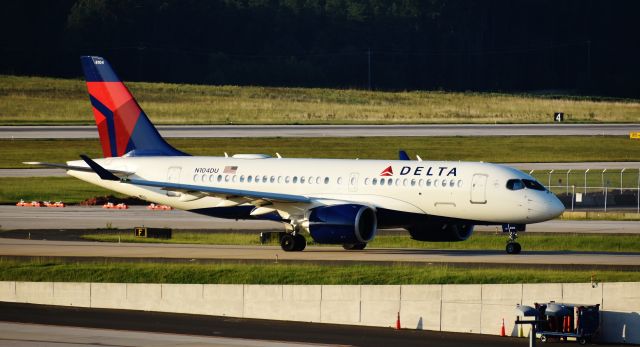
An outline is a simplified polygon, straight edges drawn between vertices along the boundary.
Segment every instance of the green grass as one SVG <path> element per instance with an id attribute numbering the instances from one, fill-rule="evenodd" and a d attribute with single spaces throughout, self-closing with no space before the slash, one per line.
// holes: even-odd
<path id="1" fill-rule="evenodd" d="M 618 221 L 640 221 L 640 213 L 632 212 L 613 212 L 591 211 L 577 211 L 573 212 L 569 211 L 566 211 L 558 218 L 564 220 L 595 220 Z"/>
<path id="2" fill-rule="evenodd" d="M 172 231 L 172 239 L 163 239 L 135 237 L 129 230 L 117 233 L 110 232 L 102 233 L 90 233 L 82 236 L 83 239 L 94 241 L 111 242 L 146 243 L 164 243 L 187 244 L 201 244 L 224 245 L 260 245 L 259 237 L 259 233 L 221 233 L 217 232 L 213 233 L 180 231 Z M 277 245 L 275 241 L 269 245 Z"/>
<path id="3" fill-rule="evenodd" d="M 534 251 L 570 251 L 593 252 L 640 252 L 640 235 L 614 235 L 566 234 L 554 234 L 524 233 L 518 240 L 524 249 Z M 214 244 L 221 245 L 259 245 L 258 234 L 224 233 L 214 233 L 174 231 L 172 239 L 164 240 L 149 238 L 136 238 L 128 231 L 117 234 L 113 233 L 97 233 L 84 235 L 83 238 L 96 241 L 118 242 L 119 238 L 121 242 Z M 504 250 L 506 239 L 504 234 L 476 233 L 465 242 L 426 242 L 411 240 L 408 234 L 404 235 L 379 235 L 367 247 L 391 248 L 441 249 L 446 250 Z M 312 244 L 312 239 L 306 234 L 308 242 Z"/>
<path id="4" fill-rule="evenodd" d="M 21 199 L 28 201 L 36 200 L 43 201 L 62 201 L 68 204 L 73 204 L 78 203 L 88 198 L 97 196 L 112 195 L 119 197 L 125 197 L 116 193 L 71 177 L 19 178 L 5 177 L 0 179 L 0 204 L 14 204 Z"/>
<path id="5" fill-rule="evenodd" d="M 412 266 L 406 265 L 306 265 L 278 264 L 261 265 L 247 264 L 114 263 L 105 262 L 87 263 L 68 263 L 53 260 L 19 261 L 0 259 L 0 281 L 48 281 L 81 282 L 148 283 L 191 283 L 214 284 L 373 284 L 448 284 L 521 283 L 558 283 L 589 282 L 593 274 L 600 282 L 627 282 L 640 281 L 640 271 L 574 270 L 528 269 L 486 266 L 465 268 L 437 265 Z"/>
<path id="6" fill-rule="evenodd" d="M 562 137 L 524 136 L 510 137 L 372 137 L 338 138 L 327 137 L 317 138 L 210 138 L 168 139 L 172 145 L 190 154 L 222 156 L 225 151 L 230 154 L 239 153 L 264 153 L 273 155 L 277 152 L 286 157 L 343 158 L 378 159 L 398 159 L 398 149 L 404 149 L 413 157 L 416 153 L 426 160 L 462 160 L 496 162 L 551 162 L 602 161 L 640 161 L 640 142 L 624 136 L 566 136 Z M 12 168 L 33 167 L 22 164 L 23 161 L 64 162 L 68 160 L 78 160 L 81 152 L 93 157 L 102 157 L 98 139 L 91 140 L 0 140 L 0 168 Z M 554 174 L 553 180 L 563 177 Z M 616 175 L 608 175 L 614 180 Z"/>
<path id="7" fill-rule="evenodd" d="M 386 92 L 308 88 L 286 88 L 190 85 L 132 82 L 127 85 L 154 122 L 161 124 L 354 124 L 443 123 L 541 123 L 551 122 L 553 112 L 564 112 L 568 122 L 637 122 L 640 117 L 640 103 L 636 100 L 615 101 L 603 99 L 597 100 L 557 96 L 552 97 L 488 93 L 460 93 L 433 91 Z M 93 124 L 93 119 L 85 85 L 83 80 L 9 76 L 0 76 L 0 125 L 31 124 Z"/>

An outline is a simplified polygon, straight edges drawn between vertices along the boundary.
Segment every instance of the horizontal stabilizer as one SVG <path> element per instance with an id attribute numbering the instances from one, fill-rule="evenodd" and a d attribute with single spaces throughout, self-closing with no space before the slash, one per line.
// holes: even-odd
<path id="1" fill-rule="evenodd" d="M 41 166 L 46 167 L 57 168 L 74 171 L 91 172 L 96 172 L 90 167 L 78 166 L 54 163 L 40 162 L 23 162 L 23 164 Z M 119 176 L 129 176 L 134 174 L 134 172 L 119 170 L 109 170 L 109 172 Z"/>

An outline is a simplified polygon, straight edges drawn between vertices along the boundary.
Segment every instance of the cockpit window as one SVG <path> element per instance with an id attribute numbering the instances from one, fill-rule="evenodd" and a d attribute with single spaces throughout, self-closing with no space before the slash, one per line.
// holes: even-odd
<path id="1" fill-rule="evenodd" d="M 507 181 L 506 188 L 510 190 L 517 190 L 524 189 L 524 185 L 522 181 L 519 179 L 511 179 Z"/>
<path id="2" fill-rule="evenodd" d="M 534 180 L 522 179 L 524 180 L 522 180 L 526 188 L 532 189 L 534 190 L 545 191 L 546 189 L 538 182 Z"/>

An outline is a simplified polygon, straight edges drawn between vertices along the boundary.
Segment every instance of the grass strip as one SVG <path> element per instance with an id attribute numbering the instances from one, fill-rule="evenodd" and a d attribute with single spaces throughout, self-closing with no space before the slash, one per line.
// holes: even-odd
<path id="1" fill-rule="evenodd" d="M 100 233 L 91 233 L 80 236 L 81 238 L 89 241 L 112 242 L 141 243 L 160 243 L 183 244 L 199 244 L 222 245 L 262 245 L 259 239 L 259 232 L 253 233 L 226 233 L 214 232 L 210 233 L 202 232 L 173 231 L 171 239 L 146 238 L 134 236 L 131 230 L 118 232 L 108 231 Z M 264 245 L 278 245 L 277 241 L 275 240 Z"/>
<path id="2" fill-rule="evenodd" d="M 640 147 L 636 141 L 623 136 L 512 136 L 510 137 L 361 137 L 345 138 L 337 137 L 298 138 L 176 138 L 167 140 L 174 146 L 193 155 L 223 156 L 225 151 L 230 154 L 243 153 L 264 153 L 273 155 L 277 152 L 288 158 L 325 158 L 398 159 L 398 149 L 404 149 L 413 157 L 416 153 L 426 160 L 481 161 L 498 163 L 507 162 L 568 162 L 611 161 L 640 161 Z M 79 154 L 85 153 L 93 157 L 101 157 L 102 153 L 98 139 L 67 140 L 63 139 L 33 140 L 22 139 L 18 140 L 0 140 L 0 168 L 20 168 L 33 167 L 21 163 L 25 161 L 62 162 L 79 159 Z M 605 177 L 613 187 L 619 181 L 619 175 L 612 174 Z M 558 178 L 565 179 L 563 172 L 554 175 L 552 183 L 556 184 Z M 572 184 L 583 184 L 582 177 L 571 178 Z M 597 174 L 598 184 L 601 177 Z M 547 181 L 545 175 L 543 182 Z"/>
<path id="3" fill-rule="evenodd" d="M 102 188 L 71 177 L 42 177 L 34 178 L 6 177 L 0 179 L 0 204 L 14 204 L 21 199 L 25 201 L 62 201 L 68 204 L 76 204 L 88 198 L 97 196 L 112 195 L 116 197 L 125 197 L 122 195 Z"/>
<path id="4" fill-rule="evenodd" d="M 518 240 L 526 251 L 565 251 L 598 252 L 640 252 L 640 235 L 630 235 L 554 234 L 524 233 Z M 234 245 L 260 245 L 258 234 L 244 233 L 217 233 L 174 231 L 171 239 L 167 240 L 134 237 L 130 231 L 118 233 L 111 232 L 88 234 L 82 237 L 88 240 L 110 242 L 118 242 L 159 243 Z M 503 250 L 507 239 L 504 234 L 476 233 L 465 242 L 425 242 L 413 240 L 407 235 L 379 235 L 367 247 L 390 248 L 405 248 L 455 250 Z M 310 236 L 306 235 L 309 244 L 314 244 Z"/>
<path id="5" fill-rule="evenodd" d="M 613 212 L 591 211 L 577 211 L 573 212 L 569 211 L 565 211 L 558 219 L 565 220 L 587 220 L 610 221 L 640 221 L 640 213 L 630 212 Z"/>
<path id="6" fill-rule="evenodd" d="M 640 103 L 636 100 L 616 100 L 555 96 L 551 97 L 513 94 L 428 91 L 413 91 L 391 92 L 313 88 L 283 88 L 244 86 L 213 86 L 159 83 L 130 82 L 126 84 L 156 124 L 373 124 L 448 123 L 550 123 L 554 112 L 564 112 L 567 122 L 636 122 L 640 117 Z M 31 124 L 94 124 L 84 80 L 11 76 L 4 75 L 0 77 L 0 125 Z"/>
<path id="7" fill-rule="evenodd" d="M 60 261 L 19 261 L 0 259 L 0 281 L 46 281 L 79 282 L 142 283 L 190 283 L 213 284 L 274 284 L 323 285 L 370 284 L 374 285 L 395 284 L 469 284 L 500 283 L 566 283 L 589 282 L 592 275 L 600 282 L 631 282 L 640 281 L 640 271 L 526 269 L 502 267 L 488 267 L 484 265 L 478 267 L 466 268 L 427 264 L 423 266 L 397 265 L 307 265 L 275 264 L 265 265 L 243 264 L 187 264 L 165 263 L 67 263 Z"/>

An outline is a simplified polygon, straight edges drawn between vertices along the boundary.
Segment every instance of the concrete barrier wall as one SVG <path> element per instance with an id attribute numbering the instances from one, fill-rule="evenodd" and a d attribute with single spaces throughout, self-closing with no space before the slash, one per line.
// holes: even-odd
<path id="1" fill-rule="evenodd" d="M 602 312 L 602 339 L 607 342 L 640 343 L 640 283 L 618 283 L 522 284 L 420 285 L 267 285 L 183 284 L 76 283 L 50 282 L 9 282 L 0 282 L 0 301 L 84 307 L 140 310 L 313 322 L 390 327 L 394 327 L 399 313 L 402 328 L 488 334 L 499 335 L 503 319 L 507 335 L 518 336 L 518 327 L 514 325 L 517 304 L 531 305 L 535 302 L 551 301 L 586 304 L 600 304 Z M 524 326 L 524 335 L 528 335 L 528 329 Z"/>

